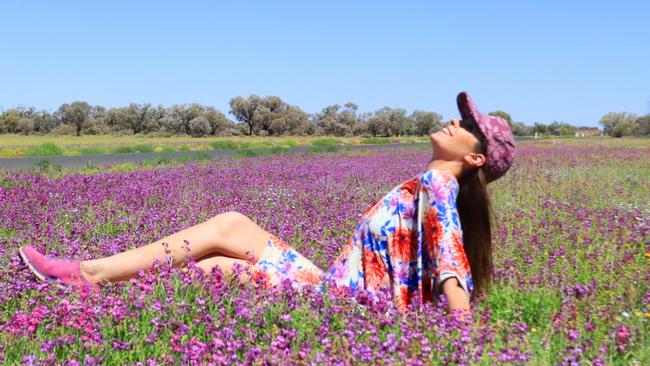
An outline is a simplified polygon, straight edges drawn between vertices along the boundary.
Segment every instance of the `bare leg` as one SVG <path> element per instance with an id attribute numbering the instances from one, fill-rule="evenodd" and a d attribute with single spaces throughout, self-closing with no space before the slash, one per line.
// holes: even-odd
<path id="1" fill-rule="evenodd" d="M 264 230 L 243 214 L 233 211 L 220 214 L 206 221 L 173 234 L 150 244 L 107 257 L 88 261 L 81 261 L 81 271 L 83 276 L 91 282 L 99 283 L 104 280 L 113 281 L 119 281 L 131 278 L 141 269 L 145 269 L 151 267 L 155 259 L 163 260 L 167 256 L 172 256 L 174 266 L 185 262 L 187 254 L 197 259 L 212 253 L 216 253 L 222 256 L 246 261 L 248 251 L 254 262 L 259 259 L 271 234 Z M 189 253 L 184 250 L 184 241 L 189 241 Z M 167 243 L 170 254 L 166 255 L 163 243 Z M 215 261 L 225 261 L 223 258 Z"/>
<path id="2" fill-rule="evenodd" d="M 219 266 L 224 275 L 231 275 L 233 272 L 233 265 L 236 263 L 240 265 L 244 268 L 248 266 L 248 264 L 246 260 L 239 259 L 228 257 L 216 255 L 214 256 L 205 257 L 195 264 L 209 275 L 213 267 Z M 248 276 L 242 271 L 240 278 L 240 282 L 248 282 L 249 280 Z"/>

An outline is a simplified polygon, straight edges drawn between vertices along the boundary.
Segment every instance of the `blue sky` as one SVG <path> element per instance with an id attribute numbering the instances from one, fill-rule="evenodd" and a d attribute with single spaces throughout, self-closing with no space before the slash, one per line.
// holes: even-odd
<path id="1" fill-rule="evenodd" d="M 650 1 L 520 1 L 405 2 L 302 1 L 172 2 L 118 1 L 26 1 L 0 2 L 0 109 L 22 105 L 53 110 L 63 103 L 80 100 L 113 108 L 135 102 L 166 105 L 194 102 L 212 105 L 227 113 L 229 99 L 238 95 L 276 95 L 312 114 L 330 104 L 356 102 L 363 113 L 385 106 L 442 113 L 444 120 L 458 116 L 454 98 L 460 90 L 468 90 L 482 111 L 504 110 L 523 123 L 562 121 L 579 126 L 597 126 L 601 116 L 610 111 L 625 111 L 640 114 L 650 113 L 650 29 L 647 25 Z"/>

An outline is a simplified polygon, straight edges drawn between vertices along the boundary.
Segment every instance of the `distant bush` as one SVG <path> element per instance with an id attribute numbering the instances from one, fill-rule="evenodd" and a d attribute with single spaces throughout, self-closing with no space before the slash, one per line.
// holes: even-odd
<path id="1" fill-rule="evenodd" d="M 176 149 L 170 146 L 158 146 L 153 150 L 158 153 L 162 153 L 175 152 L 176 150 Z"/>
<path id="2" fill-rule="evenodd" d="M 175 157 L 177 158 L 174 159 L 179 162 L 185 162 L 189 161 L 193 159 L 193 156 L 189 154 L 186 154 Z"/>
<path id="3" fill-rule="evenodd" d="M 268 154 L 263 151 L 260 151 L 245 149 L 237 151 L 234 155 L 237 157 L 252 157 L 265 155 Z"/>
<path id="4" fill-rule="evenodd" d="M 123 163 L 115 165 L 112 169 L 115 171 L 120 172 L 133 172 L 139 169 L 138 168 L 134 163 L 128 163 Z"/>
<path id="5" fill-rule="evenodd" d="M 178 151 L 191 151 L 191 150 L 190 146 L 186 145 L 180 145 L 182 146 L 178 147 Z"/>
<path id="6" fill-rule="evenodd" d="M 267 140 L 264 140 L 260 141 L 256 141 L 252 142 L 248 141 L 247 142 L 243 142 L 240 144 L 240 148 L 244 149 L 259 148 L 270 148 L 274 146 L 272 142 Z"/>
<path id="7" fill-rule="evenodd" d="M 171 162 L 171 158 L 167 157 L 154 157 L 156 158 L 147 159 L 142 162 L 142 165 L 146 167 L 149 166 L 154 166 L 167 164 Z"/>
<path id="8" fill-rule="evenodd" d="M 57 164 L 53 164 L 48 161 L 49 160 L 42 159 L 34 164 L 31 168 L 36 169 L 45 172 L 49 172 L 54 171 L 61 172 L 63 168 L 61 165 Z"/>
<path id="9" fill-rule="evenodd" d="M 200 152 L 196 154 L 195 154 L 193 158 L 193 160 L 199 161 L 202 160 L 211 159 L 212 157 L 213 156 L 208 153 L 204 152 Z"/>
<path id="10" fill-rule="evenodd" d="M 0 157 L 19 157 L 24 156 L 24 151 L 20 149 L 10 148 L 4 148 L 0 149 Z"/>
<path id="11" fill-rule="evenodd" d="M 233 141 L 227 140 L 220 140 L 218 141 L 214 141 L 210 142 L 210 144 L 214 150 L 231 150 L 240 148 L 239 144 Z"/>
<path id="12" fill-rule="evenodd" d="M 154 152 L 154 148 L 150 145 L 146 144 L 139 144 L 134 146 L 133 146 L 132 150 L 135 152 L 145 153 Z"/>
<path id="13" fill-rule="evenodd" d="M 314 146 L 309 149 L 309 152 L 312 153 L 333 152 L 337 152 L 338 150 L 336 146 Z"/>
<path id="14" fill-rule="evenodd" d="M 207 144 L 202 144 L 198 145 L 194 145 L 192 148 L 192 151 L 210 151 L 214 150 L 211 145 Z"/>
<path id="15" fill-rule="evenodd" d="M 96 147 L 83 147 L 85 148 L 81 148 L 80 152 L 84 155 L 91 155 L 102 154 L 106 151 L 102 148 Z"/>
<path id="16" fill-rule="evenodd" d="M 291 147 L 295 147 L 299 146 L 299 143 L 297 141 L 290 139 L 286 139 L 281 142 L 281 145 L 285 145 Z"/>
<path id="17" fill-rule="evenodd" d="M 290 149 L 286 147 L 274 146 L 276 147 L 272 147 L 269 151 L 270 154 L 286 154 L 290 153 Z"/>
<path id="18" fill-rule="evenodd" d="M 49 134 L 54 135 L 76 135 L 76 128 L 73 126 L 66 124 L 61 124 L 55 128 L 50 131 Z"/>
<path id="19" fill-rule="evenodd" d="M 133 153 L 134 151 L 132 147 L 128 146 L 120 146 L 113 148 L 111 152 L 114 153 Z"/>
<path id="20" fill-rule="evenodd" d="M 35 163 L 34 162 L 33 168 L 39 169 L 42 170 L 49 170 L 51 166 L 51 163 L 47 160 L 41 160 Z"/>
<path id="21" fill-rule="evenodd" d="M 364 139 L 360 141 L 360 144 L 387 144 L 391 142 L 390 139 L 386 138 L 376 137 L 372 137 L 368 138 L 364 138 Z"/>
<path id="22" fill-rule="evenodd" d="M 343 144 L 344 143 L 340 140 L 332 138 L 320 138 L 312 141 L 311 144 L 314 146 L 339 146 Z"/>
<path id="23" fill-rule="evenodd" d="M 63 155 L 63 149 L 53 143 L 49 142 L 46 142 L 38 146 L 28 149 L 25 153 L 26 156 L 59 156 Z"/>

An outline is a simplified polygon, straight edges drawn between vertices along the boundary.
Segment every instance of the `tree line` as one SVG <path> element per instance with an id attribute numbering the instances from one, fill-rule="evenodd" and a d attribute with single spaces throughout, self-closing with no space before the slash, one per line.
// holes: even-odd
<path id="1" fill-rule="evenodd" d="M 310 114 L 276 96 L 263 97 L 252 95 L 247 98 L 239 96 L 229 100 L 231 119 L 214 107 L 195 103 L 170 106 L 132 103 L 128 106 L 107 109 L 100 105 L 93 106 L 83 101 L 62 104 L 56 111 L 38 110 L 33 107 L 20 107 L 4 110 L 0 115 L 0 133 L 78 135 L 127 134 L 168 136 L 182 134 L 190 135 L 195 137 L 248 135 L 267 136 L 293 135 L 368 136 L 379 137 L 425 135 L 442 128 L 442 116 L 436 112 L 415 110 L 409 115 L 404 109 L 384 107 L 372 112 L 360 113 L 358 105 L 349 102 L 342 106 L 337 104 L 327 106 L 318 113 Z M 613 136 L 635 135 L 648 135 L 650 115 L 639 117 L 629 113 L 608 113 L 601 120 L 604 132 Z M 554 122 L 550 124 L 536 123 L 530 126 L 512 120 L 511 115 L 503 111 L 494 111 L 489 114 L 500 116 L 507 120 L 515 135 L 526 136 L 535 134 L 560 135 L 573 135 L 579 128 L 564 122 Z"/>

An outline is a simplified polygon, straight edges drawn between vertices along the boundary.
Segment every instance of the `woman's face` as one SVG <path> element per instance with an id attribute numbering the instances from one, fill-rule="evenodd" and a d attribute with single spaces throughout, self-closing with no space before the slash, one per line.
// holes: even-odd
<path id="1" fill-rule="evenodd" d="M 464 157 L 469 154 L 475 153 L 474 148 L 479 141 L 473 133 L 478 127 L 474 122 L 463 122 L 463 127 L 458 119 L 452 119 L 440 130 L 431 134 L 430 137 L 432 144 L 434 159 L 450 161 L 464 161 Z"/>

